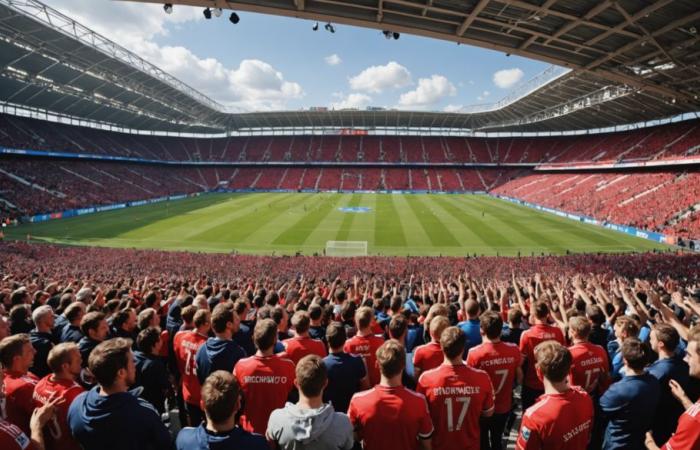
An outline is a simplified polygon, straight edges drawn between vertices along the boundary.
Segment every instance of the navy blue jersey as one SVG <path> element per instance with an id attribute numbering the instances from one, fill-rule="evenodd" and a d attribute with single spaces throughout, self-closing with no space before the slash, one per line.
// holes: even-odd
<path id="1" fill-rule="evenodd" d="M 233 339 L 246 353 L 248 355 L 252 355 L 256 353 L 256 349 L 253 340 L 253 328 L 243 323 L 241 323 L 238 331 L 234 334 Z"/>
<path id="2" fill-rule="evenodd" d="M 321 340 L 325 345 L 326 341 L 326 328 L 322 326 L 318 325 L 320 326 L 310 326 L 309 329 L 309 336 L 314 339 Z"/>
<path id="3" fill-rule="evenodd" d="M 150 403 L 162 414 L 165 410 L 165 399 L 167 391 L 170 386 L 165 361 L 164 359 L 156 356 L 146 354 L 137 350 L 134 354 L 134 358 L 136 369 L 136 378 L 134 387 L 139 386 L 143 387 L 143 391 L 141 397 Z"/>
<path id="4" fill-rule="evenodd" d="M 235 365 L 239 360 L 247 356 L 244 350 L 236 343 L 232 340 L 226 340 L 213 337 L 215 338 L 208 338 L 204 345 L 199 348 L 195 357 L 196 363 L 196 373 L 201 385 L 203 384 L 207 377 L 216 370 L 223 370 L 228 372 L 232 372 Z"/>
<path id="5" fill-rule="evenodd" d="M 659 446 L 668 441 L 675 430 L 679 419 L 684 410 L 683 406 L 672 394 L 669 385 L 669 380 L 674 380 L 678 382 L 686 392 L 689 388 L 689 366 L 679 357 L 676 356 L 671 358 L 661 359 L 655 362 L 648 367 L 647 372 L 653 376 L 659 381 L 660 389 L 660 397 L 658 406 L 655 412 L 654 420 L 652 428 L 652 433 L 656 442 Z"/>
<path id="6" fill-rule="evenodd" d="M 36 352 L 30 371 L 40 378 L 42 378 L 50 373 L 51 371 L 47 363 L 48 355 L 54 344 L 54 336 L 50 333 L 40 332 L 34 329 L 30 333 L 30 340 L 32 345 Z"/>
<path id="7" fill-rule="evenodd" d="M 501 337 L 501 341 L 514 344 L 518 346 L 520 345 L 520 338 L 524 330 L 520 328 L 511 328 L 506 325 L 503 330 Z"/>
<path id="8" fill-rule="evenodd" d="M 88 364 L 88 359 L 90 354 L 95 347 L 100 344 L 100 341 L 93 340 L 86 336 L 84 336 L 78 343 L 79 349 L 82 359 L 82 366 L 87 368 Z"/>
<path id="9" fill-rule="evenodd" d="M 78 343 L 82 339 L 83 335 L 79 327 L 69 324 L 63 328 L 60 341 L 66 343 L 64 342 L 69 342 Z"/>
<path id="10" fill-rule="evenodd" d="M 328 372 L 328 385 L 324 392 L 324 402 L 331 402 L 335 410 L 339 412 L 346 412 L 352 397 L 355 393 L 359 391 L 359 381 L 367 375 L 366 367 L 361 357 L 342 352 L 329 355 L 322 360 Z"/>
<path id="11" fill-rule="evenodd" d="M 641 375 L 627 376 L 618 382 L 613 384 L 600 398 L 600 407 L 609 422 L 605 434 L 605 440 L 603 448 L 607 450 L 618 449 L 640 449 L 645 448 L 645 434 L 652 426 L 654 411 L 658 404 L 660 393 L 659 381 L 650 374 L 645 373 Z"/>
<path id="12" fill-rule="evenodd" d="M 79 395 L 71 404 L 68 411 L 67 420 L 72 434 L 84 450 L 169 450 L 172 446 L 172 439 L 156 410 L 146 401 L 135 396 L 129 392 L 117 393 L 106 396 L 99 395 L 99 386 Z"/>
<path id="13" fill-rule="evenodd" d="M 176 446 L 177 450 L 270 450 L 265 438 L 261 435 L 247 432 L 237 426 L 232 431 L 217 433 L 206 429 L 203 424 L 196 428 L 188 427 L 182 429 L 179 433 L 176 440 Z"/>

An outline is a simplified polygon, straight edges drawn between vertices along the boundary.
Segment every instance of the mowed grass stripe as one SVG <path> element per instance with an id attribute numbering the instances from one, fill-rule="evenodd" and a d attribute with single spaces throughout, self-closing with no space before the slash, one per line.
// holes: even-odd
<path id="1" fill-rule="evenodd" d="M 335 240 L 342 241 L 348 240 L 350 233 L 354 220 L 358 213 L 345 212 L 342 222 L 337 232 Z M 357 207 L 361 205 L 362 194 L 358 194 L 354 193 L 351 197 L 346 207 Z"/>
<path id="2" fill-rule="evenodd" d="M 432 204 L 423 200 L 422 196 L 414 195 L 410 195 L 405 197 L 408 205 L 418 220 L 419 224 L 429 238 L 432 245 L 440 247 L 459 247 L 462 245 L 459 242 L 444 224 L 436 215 L 432 209 Z"/>
<path id="3" fill-rule="evenodd" d="M 173 201 L 169 201 L 110 211 L 39 223 L 25 224 L 18 228 L 10 228 L 7 232 L 9 238 L 15 230 L 20 231 L 17 237 L 22 237 L 28 233 L 37 236 L 48 236 L 65 239 L 104 238 L 110 238 L 115 236 L 146 225 L 151 222 L 181 215 L 194 210 L 201 209 L 223 202 L 230 201 L 231 195 L 209 195 Z"/>
<path id="4" fill-rule="evenodd" d="M 637 249 L 646 249 L 658 248 L 654 243 L 623 234 L 619 234 L 608 230 L 598 229 L 593 225 L 584 224 L 573 220 L 552 215 L 549 213 L 539 211 L 535 211 L 523 205 L 511 204 L 507 201 L 495 198 L 490 198 L 491 201 L 496 204 L 506 205 L 524 212 L 529 212 L 535 214 L 547 224 L 557 228 L 561 245 L 567 247 L 577 240 L 576 247 L 581 248 L 587 248 L 591 251 L 599 249 L 607 250 L 615 248 L 619 250 L 626 251 Z M 576 236 L 579 239 L 571 239 Z"/>
<path id="5" fill-rule="evenodd" d="M 223 202 L 204 208 L 199 209 L 151 223 L 144 226 L 119 235 L 120 238 L 131 238 L 135 239 L 152 238 L 159 240 L 175 240 L 186 241 L 190 239 L 197 241 L 196 237 L 201 235 L 208 230 L 228 223 L 244 213 L 246 207 L 251 207 L 262 199 L 252 196 L 247 198 L 239 197 L 230 198 L 228 202 Z"/>
<path id="6" fill-rule="evenodd" d="M 189 237 L 192 241 L 214 239 L 230 243 L 240 243 L 253 233 L 260 228 L 261 224 L 265 224 L 279 216 L 281 211 L 285 210 L 288 203 L 296 202 L 300 199 L 294 194 L 268 194 L 263 197 L 258 198 L 258 201 L 250 204 L 241 211 L 244 214 L 237 217 L 233 217 L 229 220 L 216 226 L 205 229 L 198 233 Z"/>
<path id="7" fill-rule="evenodd" d="M 330 196 L 324 195 L 323 200 L 314 209 L 303 216 L 293 225 L 280 234 L 272 243 L 280 245 L 300 245 L 305 243 L 307 239 L 329 213 L 333 210 L 335 206 L 341 199 L 342 195 L 334 195 Z"/>
<path id="8" fill-rule="evenodd" d="M 500 233 L 493 228 L 474 214 L 471 214 L 443 198 L 435 198 L 436 203 L 449 214 L 457 220 L 484 244 L 495 248 L 503 245 L 514 246 L 513 242 L 508 239 L 505 234 Z"/>
<path id="9" fill-rule="evenodd" d="M 530 218 L 514 220 L 514 216 L 512 208 L 508 208 L 509 205 L 503 206 L 495 202 L 491 198 L 483 196 L 476 195 L 466 200 L 468 204 L 473 206 L 477 205 L 490 214 L 498 218 L 505 227 L 510 229 L 525 237 L 531 245 L 522 245 L 525 247 L 540 247 L 544 250 L 564 253 L 565 249 L 557 240 L 552 239 L 536 230 L 530 223 L 533 220 Z M 533 216 L 537 219 L 540 218 Z"/>
<path id="10" fill-rule="evenodd" d="M 366 241 L 368 244 L 368 253 L 372 252 L 375 245 L 375 238 L 377 202 L 378 195 L 373 194 L 360 194 L 360 206 L 365 206 L 371 208 L 369 212 L 358 214 L 353 214 L 353 223 L 350 229 L 347 240 L 356 241 Z"/>
<path id="11" fill-rule="evenodd" d="M 376 203 L 375 242 L 375 246 L 380 247 L 406 247 L 406 240 L 399 215 L 393 200 L 394 194 L 377 194 Z"/>
<path id="12" fill-rule="evenodd" d="M 564 225 L 563 221 L 569 222 L 565 225 L 571 225 L 567 231 L 581 239 L 589 242 L 594 245 L 603 245 L 607 246 L 614 245 L 620 245 L 619 240 L 615 239 L 608 235 L 595 233 L 587 225 L 584 229 L 581 224 L 571 220 L 552 215 L 548 213 L 538 212 L 543 221 L 550 225 L 560 228 Z M 495 203 L 502 204 L 509 204 L 510 202 L 495 198 L 490 199 Z M 514 209 L 527 208 L 527 207 L 520 205 L 510 204 Z"/>

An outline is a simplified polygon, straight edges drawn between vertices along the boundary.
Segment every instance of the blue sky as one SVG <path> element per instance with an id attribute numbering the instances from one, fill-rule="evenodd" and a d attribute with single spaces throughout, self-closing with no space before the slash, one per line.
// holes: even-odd
<path id="1" fill-rule="evenodd" d="M 386 40 L 379 31 L 336 24 L 334 34 L 324 31 L 322 22 L 318 31 L 312 31 L 311 21 L 240 12 L 241 22 L 234 26 L 228 20 L 228 11 L 219 18 L 204 21 L 201 9 L 176 5 L 173 15 L 165 15 L 161 6 L 109 1 L 56 0 L 50 5 L 123 45 L 218 101 L 236 110 L 300 109 L 315 106 L 353 107 L 377 106 L 421 110 L 457 110 L 463 106 L 496 102 L 511 90 L 544 70 L 548 64 L 488 50 L 404 34 L 397 40 Z M 494 77 L 498 71 L 507 71 L 500 73 L 496 84 Z"/>

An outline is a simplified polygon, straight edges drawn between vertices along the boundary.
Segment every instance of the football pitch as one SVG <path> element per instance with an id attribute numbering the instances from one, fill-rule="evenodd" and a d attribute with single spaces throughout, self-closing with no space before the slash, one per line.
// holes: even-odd
<path id="1" fill-rule="evenodd" d="M 667 250 L 667 246 L 598 227 L 577 222 L 484 195 L 317 193 L 219 193 L 27 225 L 8 229 L 7 238 L 24 240 L 29 233 L 33 240 L 53 243 L 115 247 L 258 254 L 323 254 L 327 241 L 366 241 L 369 255 L 419 255 L 446 256 L 559 254 L 589 252 L 632 252 L 656 249 Z"/>

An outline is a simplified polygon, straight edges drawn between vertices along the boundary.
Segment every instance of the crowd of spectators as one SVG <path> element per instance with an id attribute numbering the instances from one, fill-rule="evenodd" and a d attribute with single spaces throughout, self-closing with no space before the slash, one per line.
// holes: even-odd
<path id="1" fill-rule="evenodd" d="M 493 193 L 509 196 L 548 207 L 595 218 L 604 221 L 685 237 L 698 237 L 698 214 L 692 214 L 700 201 L 700 172 L 685 172 L 633 173 L 620 172 L 616 173 L 583 173 L 533 174 L 514 179 L 493 189 Z M 683 220 L 679 220 L 685 213 L 691 213 Z"/>
<path id="2" fill-rule="evenodd" d="M 697 448 L 700 444 L 697 400 L 700 390 L 700 290 L 700 255 L 679 254 L 601 255 L 506 258 L 382 258 L 268 257 L 66 247 L 13 242 L 0 244 L 0 371 L 6 407 L 0 420 L 0 443 L 4 449 L 282 449 L 431 449 L 500 449 L 511 427 L 517 430 L 517 448 Z"/>
<path id="3" fill-rule="evenodd" d="M 188 138 L 135 135 L 53 123 L 28 118 L 0 115 L 0 146 L 15 148 L 131 157 L 172 161 L 251 161 L 340 162 L 425 163 L 565 163 L 580 161 L 593 161 L 648 160 L 693 156 L 700 141 L 700 127 L 697 120 L 622 132 L 577 136 L 494 138 L 414 136 L 345 136 L 333 135 L 224 137 L 220 138 Z"/>

